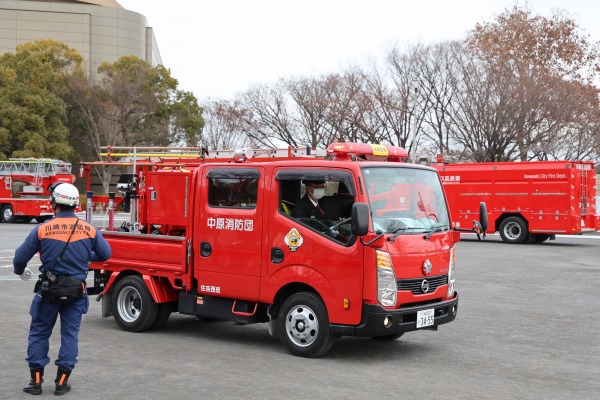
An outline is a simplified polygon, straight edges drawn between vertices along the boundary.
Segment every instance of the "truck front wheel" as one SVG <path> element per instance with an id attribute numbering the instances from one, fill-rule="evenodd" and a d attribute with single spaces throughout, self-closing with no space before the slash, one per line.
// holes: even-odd
<path id="1" fill-rule="evenodd" d="M 526 241 L 528 237 L 528 231 L 526 222 L 522 218 L 513 216 L 507 218 L 501 223 L 499 231 L 501 237 L 504 242 L 514 244 L 520 244 Z"/>
<path id="2" fill-rule="evenodd" d="M 117 283 L 114 290 L 112 308 L 113 314 L 117 323 L 124 331 L 141 332 L 150 329 L 157 319 L 159 308 L 153 299 L 141 276 L 127 276 Z"/>
<path id="3" fill-rule="evenodd" d="M 312 293 L 306 292 L 301 292 L 290 296 L 283 304 L 280 309 L 279 316 L 277 320 L 277 327 L 280 339 L 287 349 L 294 355 L 304 357 L 318 357 L 324 354 L 330 349 L 333 344 L 334 337 L 331 331 L 327 311 L 323 302 L 319 297 Z"/>

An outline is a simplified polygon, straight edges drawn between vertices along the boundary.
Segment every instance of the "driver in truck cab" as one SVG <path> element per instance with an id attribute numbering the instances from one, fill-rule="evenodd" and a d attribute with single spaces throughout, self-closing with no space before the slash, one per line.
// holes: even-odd
<path id="1" fill-rule="evenodd" d="M 321 201 L 325 194 L 325 181 L 311 180 L 305 180 L 304 182 L 306 189 L 305 195 L 295 203 L 292 213 L 293 218 L 302 218 L 331 219 L 327 218 L 325 201 Z"/>
<path id="2" fill-rule="evenodd" d="M 340 182 L 329 182 L 318 179 L 305 179 L 301 181 L 305 186 L 305 195 L 296 201 L 292 210 L 291 216 L 300 222 L 329 236 L 345 244 L 350 242 L 351 235 L 349 224 L 352 206 L 354 202 L 354 197 L 350 195 L 344 183 Z M 333 195 L 325 195 L 326 191 L 331 191 L 331 188 L 338 192 Z M 328 183 L 331 187 L 327 188 Z"/>
<path id="3" fill-rule="evenodd" d="M 342 220 L 350 217 L 352 205 L 354 201 L 353 197 L 348 194 L 343 183 L 339 182 L 338 193 L 333 196 L 325 196 L 326 188 L 326 181 L 322 180 L 303 180 L 305 187 L 305 195 L 296 202 L 292 210 L 292 217 L 297 218 L 309 218 L 323 220 Z"/>

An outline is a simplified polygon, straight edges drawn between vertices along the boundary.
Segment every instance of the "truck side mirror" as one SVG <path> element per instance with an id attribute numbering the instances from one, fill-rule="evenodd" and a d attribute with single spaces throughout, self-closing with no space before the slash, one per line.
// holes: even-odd
<path id="1" fill-rule="evenodd" d="M 479 212 L 481 228 L 482 228 L 483 232 L 486 232 L 488 228 L 488 222 L 487 207 L 485 202 L 480 202 L 480 208 Z"/>
<path id="2" fill-rule="evenodd" d="M 363 236 L 368 233 L 369 217 L 369 208 L 367 204 L 362 202 L 357 202 L 352 205 L 351 220 L 351 226 L 352 234 L 356 236 Z"/>

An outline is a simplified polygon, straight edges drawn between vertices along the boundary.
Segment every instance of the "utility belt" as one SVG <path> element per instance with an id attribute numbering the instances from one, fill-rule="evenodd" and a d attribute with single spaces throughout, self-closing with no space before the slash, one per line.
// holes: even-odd
<path id="1" fill-rule="evenodd" d="M 47 304 L 66 303 L 82 298 L 86 292 L 86 285 L 85 280 L 81 280 L 72 276 L 54 276 L 54 280 L 48 279 L 45 274 L 41 274 L 38 281 L 36 283 L 34 290 L 37 294 L 41 286 L 41 292 L 42 302 Z"/>

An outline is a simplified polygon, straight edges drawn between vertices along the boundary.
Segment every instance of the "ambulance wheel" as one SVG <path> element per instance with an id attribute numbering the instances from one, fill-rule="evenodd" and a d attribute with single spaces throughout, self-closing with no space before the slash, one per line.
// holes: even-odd
<path id="1" fill-rule="evenodd" d="M 501 223 L 499 231 L 501 237 L 504 242 L 514 244 L 520 244 L 526 241 L 529 235 L 526 222 L 522 218 L 513 216 L 507 218 Z"/>
<path id="2" fill-rule="evenodd" d="M 314 357 L 318 357 L 324 354 L 333 346 L 334 336 L 331 331 L 327 311 L 323 302 L 317 295 L 307 292 L 301 292 L 293 295 L 286 299 L 280 309 L 279 316 L 277 320 L 277 328 L 280 339 L 284 345 L 293 355 L 310 358 Z"/>
<path id="3" fill-rule="evenodd" d="M 117 283 L 114 290 L 113 295 L 112 311 L 117 323 L 123 330 L 133 332 L 141 332 L 147 330 L 152 327 L 157 320 L 159 309 L 158 304 L 154 302 L 152 297 L 142 278 L 136 275 L 132 275 L 124 278 Z"/>
<path id="4" fill-rule="evenodd" d="M 1 216 L 2 222 L 10 223 L 15 222 L 16 219 L 13 213 L 13 209 L 11 205 L 5 205 L 1 210 Z"/>

